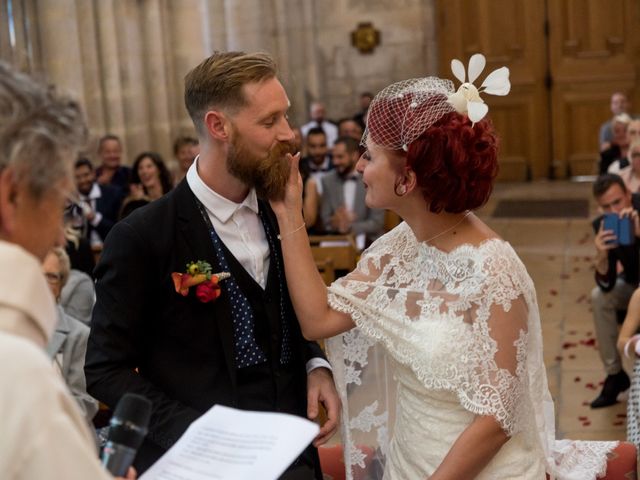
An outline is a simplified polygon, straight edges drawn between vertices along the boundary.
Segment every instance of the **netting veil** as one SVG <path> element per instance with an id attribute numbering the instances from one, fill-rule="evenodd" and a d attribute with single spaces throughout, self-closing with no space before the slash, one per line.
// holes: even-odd
<path id="1" fill-rule="evenodd" d="M 468 70 L 468 82 L 462 63 L 456 59 L 452 60 L 451 66 L 454 75 L 462 83 L 456 92 L 452 81 L 435 77 L 417 78 L 402 81 L 389 85 L 376 95 L 369 106 L 366 128 L 362 140 L 364 146 L 369 142 L 380 147 L 393 150 L 407 149 L 410 144 L 444 115 L 453 111 L 467 115 L 473 123 L 480 121 L 488 112 L 488 107 L 480 96 L 482 92 L 502 96 L 510 92 L 509 72 L 508 68 L 502 67 L 492 72 L 487 76 L 479 89 L 472 84 L 481 73 L 486 63 L 485 56 L 476 53 L 470 60 Z"/>

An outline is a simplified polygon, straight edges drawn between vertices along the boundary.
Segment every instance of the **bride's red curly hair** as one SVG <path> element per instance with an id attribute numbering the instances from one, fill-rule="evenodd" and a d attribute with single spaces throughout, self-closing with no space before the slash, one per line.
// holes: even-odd
<path id="1" fill-rule="evenodd" d="M 430 211 L 437 213 L 443 211 L 457 213 L 477 208 L 486 203 L 492 191 L 494 181 L 498 172 L 497 152 L 498 140 L 491 121 L 486 118 L 472 125 L 468 117 L 451 111 L 424 131 L 421 136 L 410 144 L 407 153 L 407 165 L 416 173 L 418 185 L 422 192 Z"/>

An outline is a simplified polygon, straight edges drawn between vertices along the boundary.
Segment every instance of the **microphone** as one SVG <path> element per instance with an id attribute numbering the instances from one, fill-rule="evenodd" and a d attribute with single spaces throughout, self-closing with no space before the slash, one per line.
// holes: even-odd
<path id="1" fill-rule="evenodd" d="M 133 462 L 138 449 L 142 443 L 147 432 L 150 418 L 152 405 L 150 401 L 143 396 L 127 392 L 119 401 L 110 422 L 110 427 L 107 441 L 102 453 L 102 464 L 112 475 L 124 477 Z"/>

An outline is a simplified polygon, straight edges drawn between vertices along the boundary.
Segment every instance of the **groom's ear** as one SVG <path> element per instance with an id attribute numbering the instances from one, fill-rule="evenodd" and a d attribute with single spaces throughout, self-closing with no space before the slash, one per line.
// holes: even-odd
<path id="1" fill-rule="evenodd" d="M 227 141 L 229 140 L 230 126 L 229 118 L 222 112 L 217 110 L 211 110 L 205 113 L 204 122 L 208 132 L 214 140 Z"/>

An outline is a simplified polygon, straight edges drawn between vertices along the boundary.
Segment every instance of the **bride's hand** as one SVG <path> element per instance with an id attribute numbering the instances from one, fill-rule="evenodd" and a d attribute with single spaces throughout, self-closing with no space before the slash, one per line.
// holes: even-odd
<path id="1" fill-rule="evenodd" d="M 279 220 L 285 220 L 286 218 L 299 217 L 302 211 L 302 197 L 303 185 L 301 176 L 299 171 L 300 151 L 294 155 L 286 154 L 286 159 L 288 160 L 290 168 L 288 181 L 285 187 L 284 196 L 281 200 L 270 200 L 270 204 L 274 212 Z"/>

